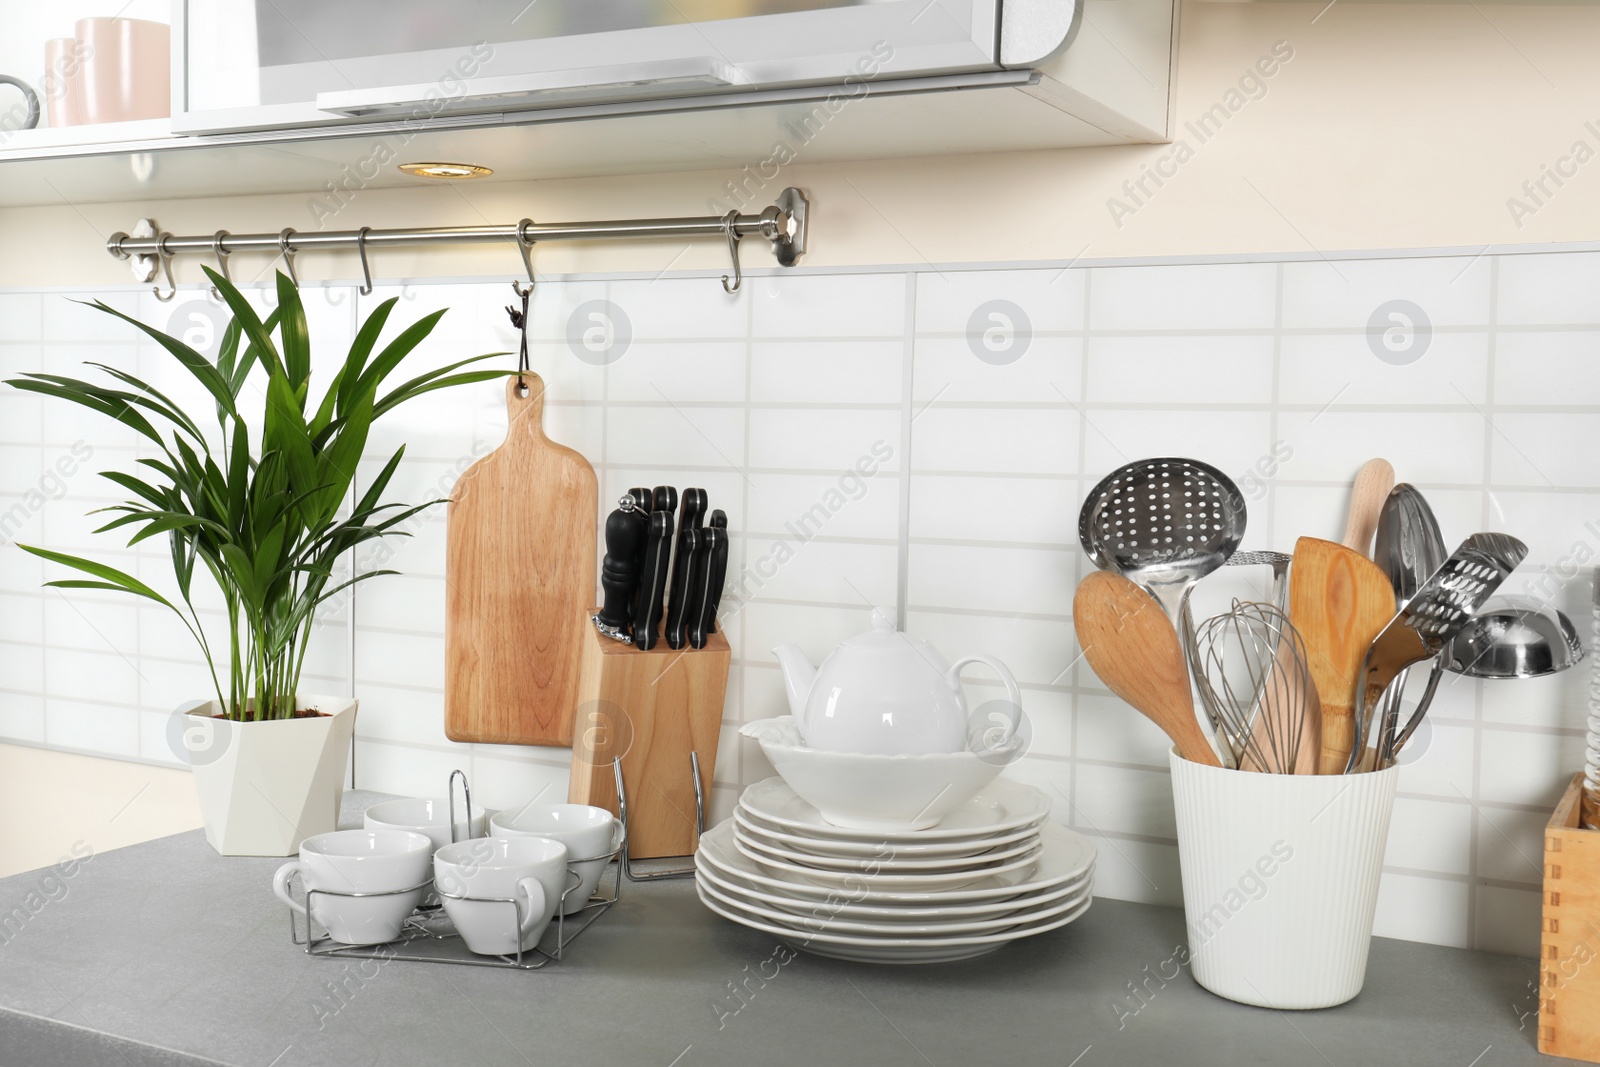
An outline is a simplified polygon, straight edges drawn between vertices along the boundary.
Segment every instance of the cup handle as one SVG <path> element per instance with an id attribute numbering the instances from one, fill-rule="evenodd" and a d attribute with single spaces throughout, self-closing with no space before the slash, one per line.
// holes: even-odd
<path id="1" fill-rule="evenodd" d="M 626 841 L 626 829 L 621 819 L 616 819 L 613 825 L 613 829 L 609 854 L 614 856 L 617 851 L 622 848 Z"/>
<path id="2" fill-rule="evenodd" d="M 282 865 L 276 872 L 273 878 L 272 887 L 273 892 L 279 899 L 293 910 L 298 912 L 303 916 L 307 915 L 306 907 L 293 899 L 288 890 L 288 880 L 291 875 L 298 872 L 303 874 L 303 867 L 300 861 L 292 860 Z"/>
<path id="3" fill-rule="evenodd" d="M 532 877 L 526 877 L 517 882 L 517 887 L 528 899 L 527 911 L 524 916 L 520 930 L 520 935 L 525 938 L 539 924 L 545 910 L 546 896 L 544 888 L 538 880 Z"/>
<path id="4" fill-rule="evenodd" d="M 946 676 L 952 687 L 958 687 L 962 668 L 969 664 L 978 663 L 989 667 L 999 678 L 1005 688 L 1007 701 L 1009 705 L 1008 727 L 1004 736 L 991 748 L 998 748 L 1010 742 L 1020 726 L 1021 704 L 1020 690 L 1008 668 L 992 656 L 979 654 L 963 657 L 954 663 Z"/>

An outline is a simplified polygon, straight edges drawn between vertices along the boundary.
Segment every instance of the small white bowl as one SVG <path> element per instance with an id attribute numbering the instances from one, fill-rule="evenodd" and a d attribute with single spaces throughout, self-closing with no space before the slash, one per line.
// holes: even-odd
<path id="1" fill-rule="evenodd" d="M 989 784 L 1019 753 L 1024 740 L 1014 735 L 1005 745 L 979 753 L 973 751 L 908 755 L 883 755 L 825 751 L 806 747 L 792 716 L 782 716 L 744 724 L 739 732 L 758 741 L 766 759 L 797 794 L 818 809 L 824 819 L 837 826 L 871 831 L 910 831 L 931 829 Z"/>

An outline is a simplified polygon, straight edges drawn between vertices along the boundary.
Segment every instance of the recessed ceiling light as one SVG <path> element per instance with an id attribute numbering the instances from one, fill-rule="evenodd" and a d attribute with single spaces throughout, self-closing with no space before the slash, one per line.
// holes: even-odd
<path id="1" fill-rule="evenodd" d="M 420 177 L 444 179 L 468 179 L 488 176 L 493 173 L 492 168 L 466 163 L 442 162 L 411 162 L 398 165 L 398 169 L 405 173 Z"/>

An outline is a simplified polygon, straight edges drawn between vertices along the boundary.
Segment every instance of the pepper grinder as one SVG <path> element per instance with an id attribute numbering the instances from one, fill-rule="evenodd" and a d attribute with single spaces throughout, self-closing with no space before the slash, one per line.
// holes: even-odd
<path id="1" fill-rule="evenodd" d="M 606 551 L 601 570 L 603 601 L 601 608 L 592 618 L 600 634 L 622 642 L 630 641 L 634 596 L 643 566 L 648 522 L 648 514 L 639 507 L 634 495 L 630 494 L 621 498 L 618 508 L 608 517 L 605 527 Z"/>

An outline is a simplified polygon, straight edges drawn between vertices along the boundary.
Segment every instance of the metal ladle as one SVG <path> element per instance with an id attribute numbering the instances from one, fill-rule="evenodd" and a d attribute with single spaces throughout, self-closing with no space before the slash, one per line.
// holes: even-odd
<path id="1" fill-rule="evenodd" d="M 1082 547 L 1096 566 L 1122 575 L 1144 587 L 1158 602 L 1181 634 L 1184 603 L 1196 582 L 1224 565 L 1241 543 L 1248 513 L 1243 497 L 1232 480 L 1213 466 L 1194 460 L 1168 457 L 1135 461 L 1112 472 L 1089 492 L 1080 511 L 1079 534 Z"/>
<path id="2" fill-rule="evenodd" d="M 1554 606 L 1533 596 L 1503 595 L 1490 598 L 1459 635 L 1452 640 L 1440 657 L 1449 671 L 1469 677 L 1492 679 L 1517 679 L 1541 677 L 1563 671 L 1580 661 L 1585 654 L 1573 623 L 1567 616 Z"/>

